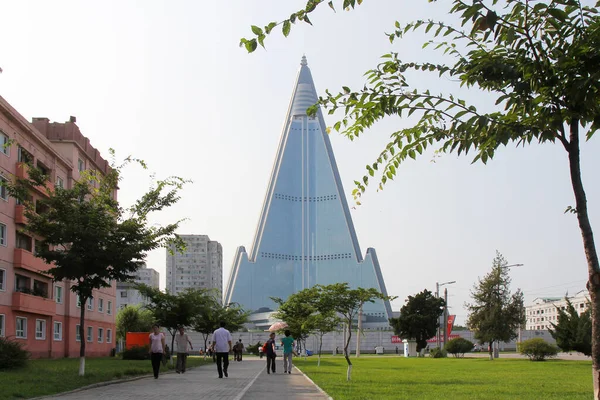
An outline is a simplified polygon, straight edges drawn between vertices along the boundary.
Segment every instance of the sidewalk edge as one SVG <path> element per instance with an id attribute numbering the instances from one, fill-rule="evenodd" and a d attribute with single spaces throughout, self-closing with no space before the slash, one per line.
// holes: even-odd
<path id="1" fill-rule="evenodd" d="M 326 396 L 327 396 L 328 400 L 335 400 L 319 386 L 310 378 L 299 368 L 295 365 L 293 367 L 298 371 L 311 383 L 322 393 Z"/>

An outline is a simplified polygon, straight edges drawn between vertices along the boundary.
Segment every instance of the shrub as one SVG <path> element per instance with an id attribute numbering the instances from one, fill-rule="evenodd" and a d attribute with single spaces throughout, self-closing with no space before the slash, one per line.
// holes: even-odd
<path id="1" fill-rule="evenodd" d="M 451 354 L 455 357 L 464 357 L 464 353 L 470 352 L 473 349 L 474 345 L 471 341 L 460 337 L 448 341 L 448 342 L 444 348 L 447 352 Z"/>
<path id="2" fill-rule="evenodd" d="M 540 338 L 534 338 L 532 339 L 526 340 L 520 343 L 519 348 L 521 354 L 528 356 L 531 361 L 543 361 L 547 358 L 556 356 L 558 352 L 558 348 L 554 345 L 548 343 Z"/>
<path id="3" fill-rule="evenodd" d="M 5 370 L 19 368 L 25 366 L 31 354 L 23 348 L 23 344 L 15 341 L 8 338 L 0 337 L 0 370 Z"/>
<path id="4" fill-rule="evenodd" d="M 149 359 L 149 344 L 144 346 L 134 346 L 129 349 L 125 349 L 121 354 L 123 360 L 145 360 Z"/>
<path id="5" fill-rule="evenodd" d="M 445 349 L 435 348 L 434 348 L 430 350 L 430 357 L 437 358 L 443 358 L 447 357 L 447 353 Z"/>
<path id="6" fill-rule="evenodd" d="M 259 355 L 258 346 L 259 348 L 258 344 L 254 344 L 256 345 L 250 345 L 246 346 L 246 351 L 250 354 Z"/>

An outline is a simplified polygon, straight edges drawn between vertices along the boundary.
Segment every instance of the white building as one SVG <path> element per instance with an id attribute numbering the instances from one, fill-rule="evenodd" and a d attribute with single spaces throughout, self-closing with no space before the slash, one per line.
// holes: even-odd
<path id="1" fill-rule="evenodd" d="M 211 241 L 207 235 L 179 235 L 186 244 L 186 251 L 182 254 L 172 247 L 172 254 L 167 250 L 166 263 L 166 269 L 167 273 L 166 282 L 166 289 L 171 293 L 176 294 L 188 288 L 199 289 L 218 289 L 220 299 L 223 286 L 222 245 L 216 241 Z"/>
<path id="2" fill-rule="evenodd" d="M 547 330 L 552 327 L 551 323 L 557 324 L 559 314 L 558 309 L 566 309 L 567 303 L 564 297 L 550 297 L 544 298 L 540 297 L 535 299 L 532 304 L 526 307 L 526 330 Z M 587 290 L 582 290 L 573 296 L 569 296 L 569 299 L 579 314 L 585 311 L 588 305 L 588 294 Z"/>
<path id="3" fill-rule="evenodd" d="M 129 305 L 146 305 L 146 298 L 142 297 L 138 290 L 134 289 L 136 284 L 145 284 L 155 288 L 159 288 L 159 272 L 151 268 L 147 268 L 144 266 L 137 271 L 134 282 L 117 282 L 117 292 L 116 296 L 117 304 L 117 309 L 122 309 Z"/>

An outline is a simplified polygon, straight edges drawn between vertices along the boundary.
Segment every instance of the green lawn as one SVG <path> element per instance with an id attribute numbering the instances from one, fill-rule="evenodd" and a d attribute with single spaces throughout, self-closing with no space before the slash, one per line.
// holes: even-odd
<path id="1" fill-rule="evenodd" d="M 118 358 L 87 358 L 86 363 L 86 373 L 84 377 L 78 377 L 79 359 L 31 360 L 26 368 L 10 371 L 0 371 L 0 399 L 29 398 L 63 392 L 96 383 L 148 374 L 153 374 L 150 360 L 144 361 L 122 360 Z M 202 357 L 188 357 L 188 368 L 213 362 L 210 358 L 204 361 Z M 161 372 L 165 371 L 165 367 L 161 365 Z M 171 370 L 171 364 L 166 365 Z"/>
<path id="2" fill-rule="evenodd" d="M 346 361 L 340 356 L 323 358 L 318 368 L 316 356 L 303 360 L 294 359 L 294 363 L 335 400 L 350 399 L 354 400 L 363 399 L 515 399 L 523 400 L 528 399 L 588 399 L 593 397 L 591 370 L 591 361 L 566 361 L 554 360 L 542 362 L 533 362 L 523 359 L 500 359 L 492 361 L 478 358 L 465 359 L 445 358 L 447 359 L 388 357 L 370 357 L 352 358 L 353 367 L 351 383 L 346 381 Z"/>

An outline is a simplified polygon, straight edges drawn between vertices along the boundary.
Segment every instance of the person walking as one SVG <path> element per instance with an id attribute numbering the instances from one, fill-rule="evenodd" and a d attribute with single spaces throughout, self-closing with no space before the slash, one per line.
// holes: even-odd
<path id="1" fill-rule="evenodd" d="M 226 323 L 222 320 L 220 323 L 220 328 L 214 331 L 213 336 L 213 350 L 216 355 L 216 361 L 219 378 L 228 377 L 229 354 L 232 350 L 232 337 L 230 332 L 225 327 Z"/>
<path id="2" fill-rule="evenodd" d="M 283 348 L 283 357 L 284 373 L 291 374 L 293 353 L 294 339 L 291 335 L 290 330 L 284 330 L 285 337 L 281 341 Z"/>
<path id="3" fill-rule="evenodd" d="M 259 358 L 262 359 L 263 355 L 263 346 L 260 342 L 260 340 L 257 344 L 258 351 L 259 355 Z"/>
<path id="4" fill-rule="evenodd" d="M 187 345 L 189 344 L 191 350 L 193 350 L 192 344 L 188 336 L 184 331 L 184 327 L 180 325 L 178 334 L 176 334 L 175 341 L 177 345 L 177 356 L 176 373 L 185 373 L 186 369 L 186 365 L 188 353 Z"/>
<path id="5" fill-rule="evenodd" d="M 265 344 L 265 351 L 267 362 L 267 373 L 270 374 L 271 372 L 276 373 L 276 365 L 275 361 L 276 357 L 275 346 L 275 332 L 270 333 L 268 341 Z"/>
<path id="6" fill-rule="evenodd" d="M 242 339 L 239 339 L 238 344 L 237 342 L 234 348 L 237 347 L 236 355 L 238 357 L 234 359 L 237 361 L 240 362 L 242 361 L 242 356 L 244 348 L 244 346 L 242 342 Z"/>
<path id="7" fill-rule="evenodd" d="M 155 324 L 154 323 L 153 327 L 153 332 L 149 336 L 150 349 L 149 353 L 153 370 L 154 378 L 157 379 L 159 374 L 160 367 L 161 361 L 165 352 L 165 337 L 163 333 L 159 331 L 159 325 Z"/>

